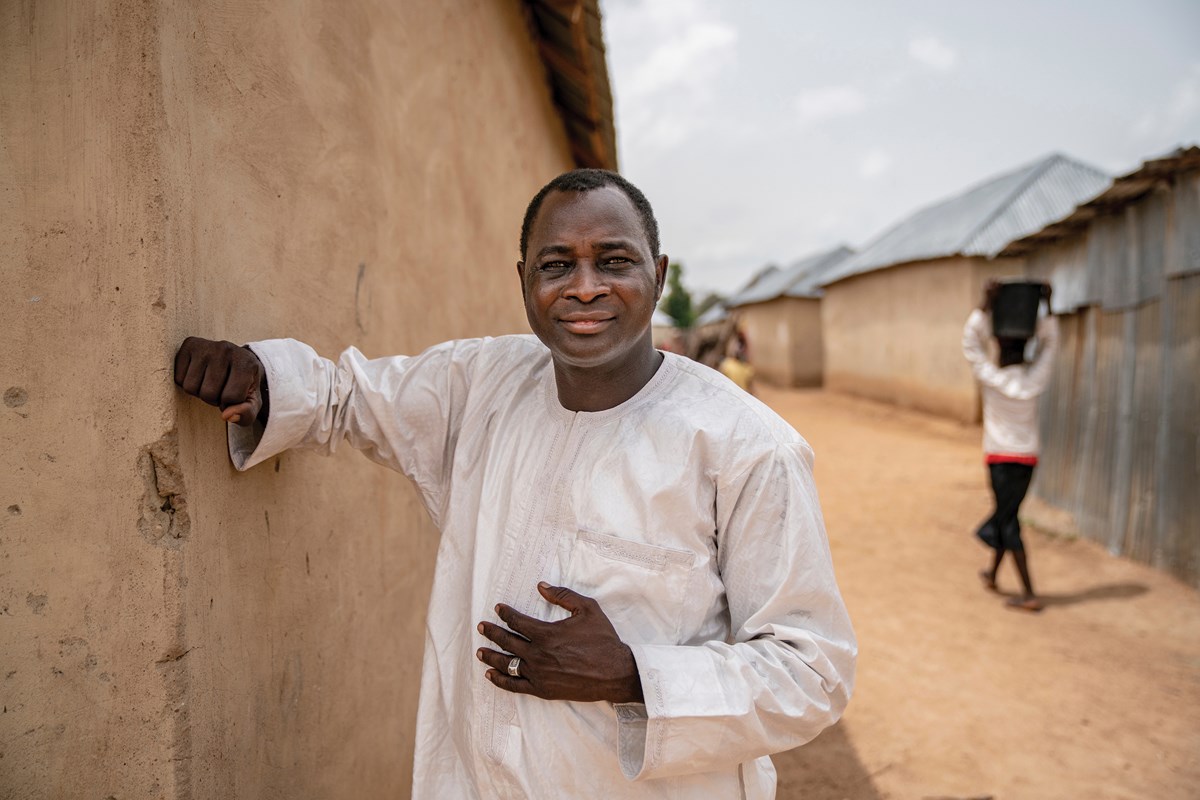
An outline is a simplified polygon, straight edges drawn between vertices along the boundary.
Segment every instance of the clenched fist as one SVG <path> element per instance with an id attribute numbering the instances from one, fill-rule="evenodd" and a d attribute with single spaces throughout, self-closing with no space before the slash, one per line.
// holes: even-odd
<path id="1" fill-rule="evenodd" d="M 215 341 L 189 336 L 182 344 L 175 357 L 174 382 L 185 392 L 221 409 L 222 416 L 226 421 L 245 426 L 252 424 L 260 416 L 265 424 L 269 408 L 264 369 L 258 357 L 248 347 L 240 347 L 228 341 Z"/>

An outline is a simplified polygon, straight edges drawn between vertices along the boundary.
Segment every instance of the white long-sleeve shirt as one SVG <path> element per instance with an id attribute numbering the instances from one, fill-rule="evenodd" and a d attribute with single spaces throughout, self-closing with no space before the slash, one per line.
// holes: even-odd
<path id="1" fill-rule="evenodd" d="M 999 367 L 989 351 L 989 341 L 992 335 L 989 315 L 979 308 L 971 312 L 964 327 L 962 344 L 964 355 L 970 363 L 974 375 L 981 385 L 984 437 L 984 451 L 989 457 L 1010 456 L 1036 458 L 1039 450 L 1037 399 L 1047 388 L 1058 343 L 1058 327 L 1056 317 L 1049 315 L 1038 319 L 1036 335 L 1039 342 L 1033 363 Z"/>
<path id="2" fill-rule="evenodd" d="M 266 369 L 272 403 L 266 431 L 229 426 L 230 453 L 238 469 L 247 469 L 289 447 L 332 452 L 342 440 L 411 477 L 442 534 L 430 603 L 417 728 L 413 794 L 414 798 L 773 798 L 776 777 L 767 754 L 799 746 L 839 719 L 851 692 L 857 647 L 836 583 L 812 474 L 812 452 L 803 439 L 778 416 L 714 371 L 670 353 L 640 393 L 615 408 L 593 413 L 568 411 L 559 404 L 549 351 L 531 335 L 448 342 L 417 356 L 368 360 L 352 347 L 335 364 L 294 340 L 252 343 Z M 487 681 L 474 652 L 489 643 L 475 629 L 499 601 L 544 620 L 566 616 L 536 593 L 540 579 L 596 598 L 637 661 L 645 705 L 551 701 L 502 691 Z"/>

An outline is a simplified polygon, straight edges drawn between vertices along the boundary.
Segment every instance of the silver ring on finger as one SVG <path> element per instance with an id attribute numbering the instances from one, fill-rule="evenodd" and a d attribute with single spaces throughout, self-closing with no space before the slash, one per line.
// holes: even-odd
<path id="1" fill-rule="evenodd" d="M 507 669 L 508 674 L 513 677 L 520 677 L 520 669 L 521 659 L 518 657 L 513 657 L 509 662 Z"/>

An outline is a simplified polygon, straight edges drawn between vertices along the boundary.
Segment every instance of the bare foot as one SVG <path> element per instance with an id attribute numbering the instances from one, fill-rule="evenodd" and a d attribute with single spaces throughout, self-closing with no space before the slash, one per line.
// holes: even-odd
<path id="1" fill-rule="evenodd" d="M 1044 608 L 1042 603 L 1036 596 L 1027 596 L 1023 597 L 1014 597 L 1010 598 L 1005 602 L 1008 608 L 1030 612 L 1039 612 Z"/>
<path id="2" fill-rule="evenodd" d="M 994 575 L 989 570 L 983 570 L 979 572 L 979 576 L 985 588 L 990 591 L 994 592 L 998 591 Z"/>

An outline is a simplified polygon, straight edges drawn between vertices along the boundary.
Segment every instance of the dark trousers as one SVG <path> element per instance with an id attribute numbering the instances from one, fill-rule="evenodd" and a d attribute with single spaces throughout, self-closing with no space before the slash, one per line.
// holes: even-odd
<path id="1" fill-rule="evenodd" d="M 1018 513 L 1020 505 L 1026 495 L 1033 473 L 1033 466 L 1014 463 L 989 464 L 991 484 L 995 500 L 995 511 L 978 529 L 977 536 L 992 549 L 1023 551 Z"/>

